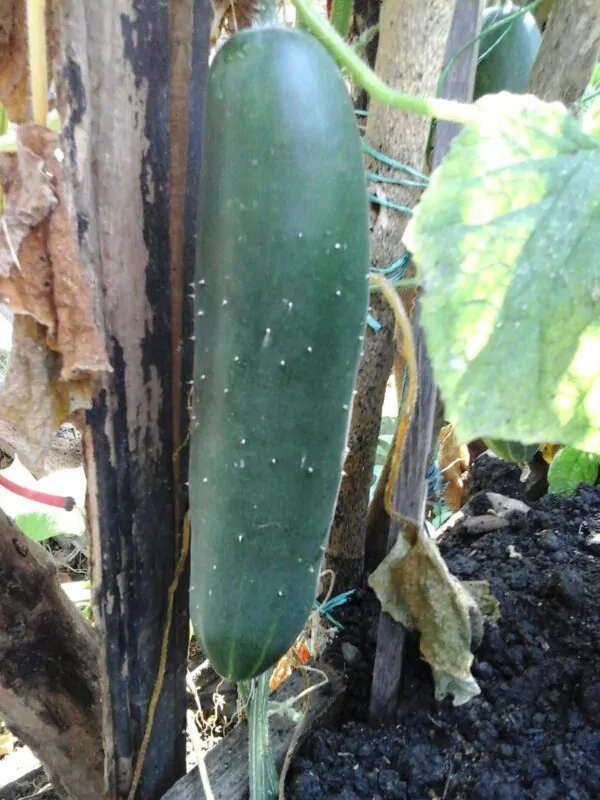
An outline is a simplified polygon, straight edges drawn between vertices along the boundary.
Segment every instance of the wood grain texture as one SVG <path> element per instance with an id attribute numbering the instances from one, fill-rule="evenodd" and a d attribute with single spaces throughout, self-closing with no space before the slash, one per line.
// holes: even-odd
<path id="1" fill-rule="evenodd" d="M 446 48 L 444 62 L 445 66 L 451 62 L 455 54 L 462 52 L 452 64 L 441 87 L 440 96 L 449 99 L 467 102 L 472 102 L 478 53 L 478 42 L 466 47 L 466 45 L 478 36 L 481 26 L 481 16 L 485 0 L 457 0 Z M 431 170 L 435 169 L 448 151 L 453 139 L 461 129 L 460 125 L 442 120 L 437 120 L 435 128 L 434 146 L 431 162 Z"/>
<path id="2" fill-rule="evenodd" d="M 436 389 L 431 366 L 426 350 L 424 335 L 419 323 L 419 305 L 417 301 L 413 322 L 416 355 L 419 372 L 419 391 L 413 416 L 406 435 L 402 458 L 393 494 L 393 509 L 412 522 L 402 524 L 393 518 L 390 525 L 387 551 L 391 550 L 400 534 L 414 540 L 416 532 L 423 526 L 427 491 L 426 475 L 430 450 L 436 399 Z M 404 641 L 406 634 L 403 626 L 382 612 L 379 623 L 369 714 L 370 723 L 374 725 L 393 723 L 402 672 Z"/>
<path id="3" fill-rule="evenodd" d="M 169 157 L 173 144 L 170 133 L 171 47 L 179 44 L 169 25 L 169 4 L 140 0 L 65 0 L 61 9 L 59 105 L 64 124 L 65 171 L 72 190 L 70 210 L 93 299 L 95 316 L 111 360 L 112 372 L 99 387 L 83 438 L 88 485 L 88 516 L 91 528 L 91 561 L 97 627 L 101 636 L 101 676 L 103 697 L 105 765 L 110 798 L 127 797 L 157 676 L 168 590 L 173 575 L 180 531 L 176 517 L 173 457 L 182 434 L 174 430 L 182 384 L 189 379 L 190 359 L 173 367 L 173 336 L 184 351 L 185 309 L 173 310 L 185 293 L 174 283 L 171 269 L 169 185 L 174 180 Z M 185 771 L 185 671 L 189 630 L 187 579 L 179 584 L 170 636 L 166 671 L 137 797 L 152 800 L 161 796 Z M 193 131 L 177 129 L 174 135 L 201 140 L 202 87 L 206 76 L 210 3 L 195 3 L 199 24 L 191 48 L 195 74 L 191 83 L 194 93 Z M 194 262 L 185 240 L 176 252 L 179 260 L 174 282 L 181 281 Z M 182 198 L 196 209 L 196 185 L 175 195 L 181 213 Z M 197 144 L 187 159 L 194 173 Z M 183 35 L 192 35 L 190 16 Z M 175 82 L 182 72 L 174 61 Z"/>
<path id="4" fill-rule="evenodd" d="M 94 630 L 61 588 L 53 560 L 41 545 L 27 538 L 0 509 L 0 714 L 9 728 L 25 745 L 29 746 L 44 765 L 56 791 L 67 800 L 101 800 L 104 796 L 101 713 L 98 667 L 98 640 Z"/>
<path id="5" fill-rule="evenodd" d="M 215 800 L 246 800 L 248 796 L 248 726 L 244 721 L 230 733 L 212 750 L 207 755 L 205 761 L 210 783 Z M 345 686 L 342 676 L 330 668 L 319 665 L 327 674 L 329 681 L 326 685 L 309 695 L 310 705 L 301 731 L 308 733 L 318 725 L 324 724 L 335 712 L 343 698 Z M 296 724 L 288 717 L 271 714 L 269 728 L 271 750 L 278 772 L 282 766 L 296 730 Z M 198 770 L 194 768 L 165 794 L 162 800 L 203 800 L 206 796 L 203 790 Z M 275 693 L 274 700 L 282 702 L 297 695 L 304 689 L 303 678 L 295 672 Z M 302 740 L 302 733 L 294 743 L 297 747 Z"/>
<path id="6" fill-rule="evenodd" d="M 479 35 L 481 24 L 481 17 L 485 5 L 484 0 L 457 0 L 446 50 L 445 65 L 449 64 L 455 54 L 462 52 L 452 65 L 442 85 L 440 96 L 449 99 L 467 102 L 472 102 L 478 54 L 478 43 L 468 44 Z M 439 119 L 436 123 L 431 164 L 431 170 L 436 169 L 450 148 L 453 140 L 463 127 L 457 124 Z M 430 451 L 428 461 L 432 460 L 439 433 L 445 421 L 445 410 L 442 397 L 438 391 L 436 402 Z"/>
<path id="7" fill-rule="evenodd" d="M 560 101 L 569 107 L 578 102 L 588 83 L 598 58 L 600 47 L 600 0 L 568 0 L 568 2 L 555 2 L 549 16 L 538 55 L 533 68 L 528 90 L 543 100 L 550 101 Z"/>

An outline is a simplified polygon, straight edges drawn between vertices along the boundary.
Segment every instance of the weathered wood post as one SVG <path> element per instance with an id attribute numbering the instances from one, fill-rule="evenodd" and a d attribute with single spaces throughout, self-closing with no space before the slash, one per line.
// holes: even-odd
<path id="1" fill-rule="evenodd" d="M 187 433 L 185 385 L 191 377 L 190 345 L 182 338 L 191 328 L 191 306 L 185 299 L 193 265 L 191 221 L 195 216 L 195 196 L 204 84 L 208 60 L 209 2 L 162 3 L 151 0 L 65 0 L 61 8 L 59 105 L 65 125 L 66 167 L 72 189 L 72 218 L 76 220 L 79 246 L 94 294 L 94 311 L 113 368 L 96 395 L 84 439 L 92 549 L 92 569 L 97 625 L 101 638 L 100 672 L 103 698 L 105 766 L 110 799 L 129 796 L 148 719 L 149 707 L 159 671 L 163 633 L 168 617 L 167 599 L 182 541 L 182 520 L 187 500 L 185 488 L 186 452 L 180 449 Z M 187 579 L 185 572 L 175 595 L 165 671 L 136 797 L 158 799 L 185 771 L 185 673 L 189 635 Z"/>

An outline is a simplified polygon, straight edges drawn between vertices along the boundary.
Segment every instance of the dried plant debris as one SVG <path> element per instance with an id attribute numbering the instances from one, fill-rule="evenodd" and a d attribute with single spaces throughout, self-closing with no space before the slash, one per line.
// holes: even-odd
<path id="1" fill-rule="evenodd" d="M 213 3 L 213 16 L 211 28 L 211 46 L 216 46 L 219 39 L 225 33 L 231 34 L 235 31 L 250 27 L 252 23 L 257 7 L 255 0 L 216 0 Z"/>
<path id="2" fill-rule="evenodd" d="M 51 446 L 56 429 L 80 410 L 90 406 L 94 379 L 111 368 L 98 330 L 92 317 L 89 290 L 83 276 L 77 248 L 63 197 L 58 136 L 42 126 L 24 125 L 17 128 L 17 152 L 13 155 L 2 155 L 0 162 L 0 176 L 5 194 L 5 211 L 0 239 L 0 298 L 14 312 L 13 345 L 9 367 L 0 396 L 0 415 L 23 434 L 30 444 L 30 460 L 43 462 L 45 450 Z"/>
<path id="3" fill-rule="evenodd" d="M 439 443 L 440 447 L 438 460 L 445 487 L 443 495 L 444 500 L 453 513 L 459 510 L 468 498 L 468 488 L 466 484 L 466 477 L 470 461 L 470 456 L 468 447 L 457 440 L 453 426 L 449 424 L 442 427 L 439 434 Z"/>
<path id="4" fill-rule="evenodd" d="M 0 241 L 0 276 L 9 277 L 12 267 L 19 266 L 16 260 L 21 244 L 32 228 L 42 222 L 56 206 L 58 202 L 52 183 L 52 175 L 46 167 L 44 156 L 24 144 L 22 135 L 17 137 L 17 154 L 2 154 L 0 161 L 0 176 L 5 196 L 5 203 Z M 30 143 L 34 146 L 43 147 L 43 143 L 38 140 Z M 39 127 L 40 132 L 46 130 Z"/>
<path id="5" fill-rule="evenodd" d="M 15 0 L 11 2 L 0 3 L 0 101 L 5 107 L 11 120 L 15 122 L 24 122 L 30 117 L 31 109 L 29 86 L 28 54 L 27 49 L 27 33 L 25 9 L 25 0 Z"/>
<path id="6" fill-rule="evenodd" d="M 437 700 L 441 700 L 448 695 L 452 695 L 454 705 L 461 705 L 479 694 L 479 686 L 471 674 L 473 659 L 472 650 L 476 649 L 481 641 L 484 616 L 494 616 L 498 610 L 487 585 L 480 583 L 471 587 L 453 577 L 443 559 L 435 542 L 422 532 L 413 546 L 400 535 L 395 546 L 369 578 L 369 584 L 376 594 L 385 612 L 409 629 L 419 631 L 421 653 L 432 669 Z"/>

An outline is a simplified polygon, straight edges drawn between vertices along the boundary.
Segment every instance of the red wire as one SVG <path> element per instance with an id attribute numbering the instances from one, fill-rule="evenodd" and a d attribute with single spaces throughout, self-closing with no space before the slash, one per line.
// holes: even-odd
<path id="1" fill-rule="evenodd" d="M 41 492 L 23 487 L 0 475 L 0 484 L 13 493 L 36 502 L 70 511 L 75 507 L 75 500 L 71 497 L 64 497 Z"/>

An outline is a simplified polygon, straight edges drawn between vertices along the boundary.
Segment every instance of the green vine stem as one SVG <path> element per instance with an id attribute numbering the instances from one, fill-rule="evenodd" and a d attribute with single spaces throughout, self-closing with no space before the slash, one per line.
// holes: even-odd
<path id="1" fill-rule="evenodd" d="M 342 39 L 346 40 L 349 32 L 352 17 L 353 5 L 352 0 L 332 0 L 330 23 L 338 33 Z"/>
<path id="2" fill-rule="evenodd" d="M 240 682 L 238 688 L 245 707 L 248 720 L 249 738 L 249 774 L 250 800 L 277 800 L 278 794 L 278 776 L 269 745 L 268 711 L 270 669 L 253 680 Z"/>
<path id="3" fill-rule="evenodd" d="M 327 20 L 320 15 L 311 0 L 292 0 L 298 16 L 302 21 L 303 25 L 308 29 L 320 40 L 342 67 L 346 69 L 349 75 L 375 99 L 385 105 L 432 118 L 437 118 L 461 124 L 477 121 L 480 113 L 476 106 L 439 98 L 424 98 L 406 94 L 390 87 L 376 75 L 343 39 Z"/>

